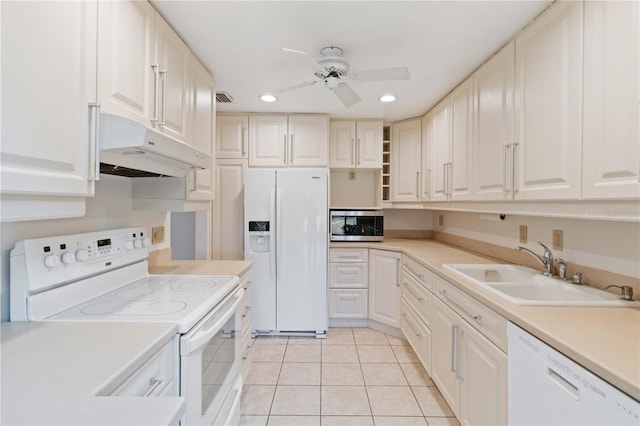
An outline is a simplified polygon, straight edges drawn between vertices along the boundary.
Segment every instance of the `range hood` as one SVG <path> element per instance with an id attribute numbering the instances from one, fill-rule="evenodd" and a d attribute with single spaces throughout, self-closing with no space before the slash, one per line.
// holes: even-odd
<path id="1" fill-rule="evenodd" d="M 124 117 L 110 114 L 100 114 L 100 172 L 104 173 L 130 177 L 145 177 L 162 176 L 183 177 L 194 170 L 211 168 L 214 162 L 211 155 L 198 150 L 187 144 L 140 123 Z"/>

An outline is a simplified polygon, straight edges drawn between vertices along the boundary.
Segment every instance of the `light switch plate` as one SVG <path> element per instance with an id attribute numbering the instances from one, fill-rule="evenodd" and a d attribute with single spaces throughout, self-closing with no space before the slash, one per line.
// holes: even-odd
<path id="1" fill-rule="evenodd" d="M 165 229 L 164 225 L 159 227 L 152 227 L 152 244 L 156 244 L 164 242 L 165 236 Z"/>
<path id="2" fill-rule="evenodd" d="M 355 180 L 356 178 L 356 172 L 354 171 L 349 171 L 349 180 Z"/>
<path id="3" fill-rule="evenodd" d="M 519 228 L 519 242 L 523 244 L 526 244 L 528 241 L 528 229 L 526 225 L 520 225 Z"/>
<path id="4" fill-rule="evenodd" d="M 563 231 L 561 230 L 554 229 L 553 232 L 553 249 L 562 251 L 563 249 Z"/>

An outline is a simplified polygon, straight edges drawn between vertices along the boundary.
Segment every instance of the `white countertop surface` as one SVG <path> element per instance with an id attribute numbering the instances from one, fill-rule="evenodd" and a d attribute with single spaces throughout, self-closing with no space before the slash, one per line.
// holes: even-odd
<path id="1" fill-rule="evenodd" d="M 179 397 L 159 397 L 153 398 L 97 396 L 100 392 L 120 384 L 175 335 L 177 329 L 173 324 L 26 322 L 1 323 L 0 363 L 1 367 L 0 422 L 4 425 L 20 424 L 73 425 L 154 425 L 177 424 L 184 410 L 184 399 Z"/>
<path id="2" fill-rule="evenodd" d="M 634 398 L 640 401 L 640 308 L 594 307 L 554 307 L 520 306 L 512 304 L 489 291 L 471 283 L 444 269 L 442 265 L 448 263 L 507 263 L 500 260 L 434 240 L 386 238 L 384 242 L 376 243 L 331 243 L 330 248 L 347 248 L 364 247 L 376 249 L 399 251 L 411 257 L 505 318 L 521 327 Z"/>

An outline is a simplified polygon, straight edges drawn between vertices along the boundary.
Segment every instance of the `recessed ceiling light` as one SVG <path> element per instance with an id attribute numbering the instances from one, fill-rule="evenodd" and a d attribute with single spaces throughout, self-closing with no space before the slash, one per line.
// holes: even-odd
<path id="1" fill-rule="evenodd" d="M 382 102 L 387 103 L 392 102 L 396 100 L 396 98 L 395 96 L 390 94 L 387 94 L 380 97 L 379 96 L 379 101 Z"/>
<path id="2" fill-rule="evenodd" d="M 264 102 L 273 102 L 277 101 L 278 98 L 274 95 L 270 94 L 264 94 L 260 96 L 260 99 Z"/>

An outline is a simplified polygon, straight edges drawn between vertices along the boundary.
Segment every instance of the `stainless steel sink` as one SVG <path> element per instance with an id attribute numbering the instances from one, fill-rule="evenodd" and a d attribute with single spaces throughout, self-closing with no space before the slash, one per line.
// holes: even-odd
<path id="1" fill-rule="evenodd" d="M 530 268 L 516 265 L 494 264 L 446 264 L 442 266 L 447 270 L 480 286 L 489 290 L 504 299 L 516 305 L 545 306 L 592 306 L 633 307 L 640 306 L 639 302 L 621 300 L 614 294 L 601 290 L 581 285 L 577 285 L 558 279 L 544 276 Z"/>

